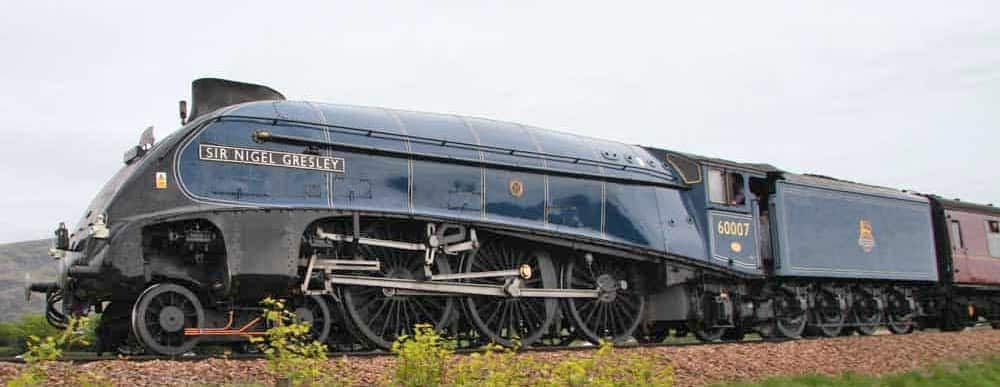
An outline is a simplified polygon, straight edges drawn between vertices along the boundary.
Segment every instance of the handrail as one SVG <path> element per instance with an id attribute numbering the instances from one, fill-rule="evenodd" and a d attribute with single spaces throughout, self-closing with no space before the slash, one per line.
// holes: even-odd
<path id="1" fill-rule="evenodd" d="M 524 157 L 575 164 L 591 165 L 610 169 L 634 172 L 657 177 L 670 181 L 678 181 L 671 171 L 619 164 L 599 160 L 541 152 L 462 142 L 436 138 L 388 132 L 380 130 L 359 128 L 277 118 L 266 118 L 238 115 L 224 115 L 216 118 L 220 121 L 231 119 L 261 121 L 269 122 L 275 126 L 284 123 L 298 125 L 322 127 L 364 136 L 415 142 L 423 144 L 482 151 L 490 153 Z M 295 142 L 306 142 L 327 145 L 348 145 L 346 144 L 334 144 L 329 142 L 312 139 L 297 137 Z M 668 164 L 655 160 L 658 164 L 666 166 Z M 290 139 L 294 136 L 281 136 Z M 454 157 L 442 156 L 447 159 Z"/>
<path id="2" fill-rule="evenodd" d="M 438 155 L 419 152 L 397 150 L 351 144 L 332 143 L 322 140 L 293 136 L 278 135 L 268 131 L 258 130 L 251 134 L 256 142 L 261 143 L 270 141 L 284 143 L 311 145 L 320 145 L 336 149 L 411 158 L 421 160 L 436 161 L 457 164 L 477 166 L 488 166 L 502 169 L 515 170 L 565 176 L 598 179 L 608 181 L 617 181 L 638 184 L 652 185 L 686 189 L 686 186 L 676 183 L 673 178 L 663 178 L 670 181 L 656 180 L 647 180 L 582 171 L 525 165 L 515 165 L 493 161 L 452 156 Z M 646 174 L 645 171 L 635 171 L 640 174 Z"/>

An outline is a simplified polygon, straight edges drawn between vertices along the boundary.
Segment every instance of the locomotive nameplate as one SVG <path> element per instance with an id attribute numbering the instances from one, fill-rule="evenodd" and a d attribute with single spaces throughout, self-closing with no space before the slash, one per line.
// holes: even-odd
<path id="1" fill-rule="evenodd" d="M 205 144 L 199 144 L 199 160 L 256 165 L 291 168 L 341 173 L 345 173 L 345 162 L 342 158 L 256 149 Z"/>

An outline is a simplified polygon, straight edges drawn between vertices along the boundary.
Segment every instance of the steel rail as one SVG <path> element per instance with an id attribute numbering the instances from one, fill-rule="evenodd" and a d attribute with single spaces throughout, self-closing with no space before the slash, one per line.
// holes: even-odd
<path id="1" fill-rule="evenodd" d="M 954 334 L 963 332 L 948 332 L 932 330 L 928 331 L 918 331 L 907 335 L 879 334 L 868 336 L 859 335 L 828 338 L 824 337 L 782 338 L 767 338 L 726 341 L 670 343 L 632 343 L 614 346 L 615 349 L 630 350 L 648 348 L 677 348 L 722 345 L 745 345 L 749 346 L 802 341 L 851 340 L 866 340 L 889 337 L 938 335 L 939 334 Z M 83 363 L 114 360 L 123 360 L 140 362 L 162 360 L 185 361 L 197 361 L 211 359 L 252 360 L 263 359 L 265 355 L 258 353 L 208 354 L 188 354 L 176 356 L 148 355 L 83 355 L 76 353 L 65 356 L 57 361 Z M 540 353 L 565 351 L 572 352 L 595 351 L 599 346 L 587 343 L 582 345 L 548 346 L 535 346 L 511 350 L 520 353 Z M 328 357 L 356 357 L 360 358 L 371 357 L 396 356 L 389 352 L 378 350 L 362 350 L 360 351 L 328 351 Z M 455 350 L 455 354 L 469 354 L 485 352 L 485 348 L 463 348 Z M 24 363 L 24 360 L 13 356 L 0 357 L 0 362 L 17 363 Z M 987 325 L 968 328 L 965 332 L 989 329 Z"/>

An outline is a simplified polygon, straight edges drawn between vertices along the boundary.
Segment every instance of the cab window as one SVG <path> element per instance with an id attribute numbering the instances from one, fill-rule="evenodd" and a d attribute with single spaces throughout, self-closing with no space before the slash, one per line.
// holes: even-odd
<path id="1" fill-rule="evenodd" d="M 743 206 L 746 202 L 746 197 L 744 179 L 741 174 L 734 172 L 728 172 L 720 169 L 710 168 L 708 172 L 708 182 L 709 199 L 712 203 L 730 206 Z"/>
<path id="2" fill-rule="evenodd" d="M 708 175 L 708 180 L 709 198 L 712 203 L 725 204 L 727 200 L 725 177 L 723 171 L 716 169 L 710 169 Z"/>

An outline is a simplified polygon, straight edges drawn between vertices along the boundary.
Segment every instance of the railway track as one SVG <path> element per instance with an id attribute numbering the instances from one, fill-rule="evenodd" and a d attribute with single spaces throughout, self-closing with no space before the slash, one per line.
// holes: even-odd
<path id="1" fill-rule="evenodd" d="M 263 354 L 253 353 L 234 353 L 229 355 L 219 354 L 188 354 L 177 356 L 145 355 L 85 355 L 81 353 L 75 353 L 63 357 L 60 361 L 75 362 L 89 362 L 119 360 L 138 361 L 136 362 L 161 360 L 184 361 L 196 361 L 221 358 L 232 360 L 253 360 L 265 358 Z M 702 342 L 627 344 L 615 347 L 624 349 L 666 347 L 687 347 L 726 344 L 745 344 L 749 345 L 792 341 L 796 339 L 754 339 L 752 340 L 716 342 Z M 583 345 L 554 346 L 522 348 L 517 352 L 528 353 L 570 351 L 588 351 L 597 350 L 597 346 L 590 344 Z M 327 354 L 330 358 L 347 356 L 352 357 L 369 357 L 392 356 L 392 352 L 378 350 L 370 351 L 332 351 Z M 458 354 L 464 354 L 481 353 L 485 350 L 478 348 L 464 348 L 454 350 Z M 24 363 L 23 359 L 16 356 L 0 357 L 0 362 Z"/>
<path id="2" fill-rule="evenodd" d="M 70 353 L 59 361 L 84 363 L 117 360 L 123 360 L 139 362 L 160 360 L 183 361 L 198 361 L 210 359 L 249 360 L 264 359 L 264 355 L 259 353 L 205 354 L 190 353 L 178 356 L 144 355 L 101 355 L 81 353 Z M 856 339 L 870 337 L 868 336 L 847 336 L 838 338 L 803 337 L 799 339 L 777 338 L 754 338 L 737 341 L 693 342 L 631 343 L 614 347 L 624 349 L 676 347 L 680 348 L 719 345 L 752 345 L 780 343 L 794 341 L 807 341 L 840 340 L 852 337 Z M 572 352 L 579 352 L 596 350 L 598 346 L 587 343 L 558 346 L 541 346 L 518 349 L 519 353 Z M 359 358 L 369 357 L 392 356 L 391 352 L 380 350 L 366 350 L 364 351 L 334 351 L 328 352 L 328 357 L 332 358 L 345 356 Z M 468 354 L 485 352 L 482 348 L 462 348 L 454 351 L 458 354 Z M 0 362 L 24 363 L 24 360 L 16 356 L 0 357 Z M 909 334 L 918 336 L 940 334 L 938 330 L 925 330 Z M 966 329 L 970 330 L 986 330 L 991 329 L 987 324 Z M 886 331 L 881 331 L 872 337 L 891 335 Z"/>

